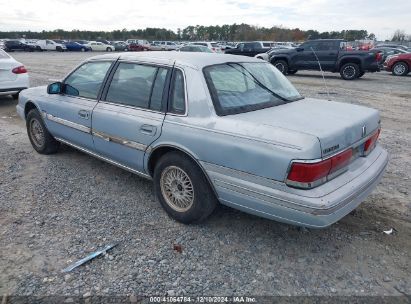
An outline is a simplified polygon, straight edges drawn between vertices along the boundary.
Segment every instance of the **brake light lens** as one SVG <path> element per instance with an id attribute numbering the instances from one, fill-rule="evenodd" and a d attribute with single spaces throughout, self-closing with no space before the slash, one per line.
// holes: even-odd
<path id="1" fill-rule="evenodd" d="M 380 134 L 380 129 L 378 129 L 364 144 L 364 155 L 368 155 L 374 148 L 378 139 L 378 138 Z"/>
<path id="2" fill-rule="evenodd" d="M 375 58 L 376 61 L 379 62 L 382 60 L 382 54 L 383 53 L 380 52 L 376 53 Z"/>
<path id="3" fill-rule="evenodd" d="M 293 187 L 307 189 L 316 187 L 344 172 L 344 168 L 346 168 L 350 162 L 353 155 L 352 149 L 348 149 L 328 159 L 313 163 L 297 162 L 293 162 L 286 180 L 286 184 Z"/>
<path id="4" fill-rule="evenodd" d="M 16 74 L 20 74 L 27 73 L 27 69 L 23 66 L 18 66 L 20 67 L 17 67 L 13 69 L 12 68 L 12 73 Z"/>

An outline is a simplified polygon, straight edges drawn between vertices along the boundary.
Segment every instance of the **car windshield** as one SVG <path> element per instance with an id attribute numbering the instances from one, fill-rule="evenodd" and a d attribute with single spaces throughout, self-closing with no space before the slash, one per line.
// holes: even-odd
<path id="1" fill-rule="evenodd" d="M 204 73 L 208 87 L 210 91 L 216 111 L 218 115 L 226 115 L 235 114 L 252 111 L 275 106 L 298 100 L 303 98 L 285 76 L 269 63 L 253 63 L 228 63 L 209 66 L 204 68 Z"/>

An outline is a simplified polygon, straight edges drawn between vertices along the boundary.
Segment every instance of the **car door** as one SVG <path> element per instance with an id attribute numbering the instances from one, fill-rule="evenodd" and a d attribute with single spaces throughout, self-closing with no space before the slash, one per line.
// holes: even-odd
<path id="1" fill-rule="evenodd" d="M 314 49 L 323 70 L 332 70 L 334 67 L 337 60 L 339 47 L 339 41 L 334 41 L 331 40 L 327 41 L 318 41 Z M 315 57 L 315 59 L 317 66 L 318 70 L 319 68 L 318 63 L 316 59 Z"/>
<path id="2" fill-rule="evenodd" d="M 82 65 L 69 75 L 63 83 L 63 93 L 58 95 L 48 95 L 47 102 L 43 108 L 45 120 L 49 131 L 56 137 L 67 141 L 72 144 L 79 146 L 88 150 L 93 150 L 94 147 L 91 134 L 91 114 L 94 107 L 96 106 L 102 86 L 113 63 L 112 61 L 90 61 Z"/>
<path id="3" fill-rule="evenodd" d="M 165 103 L 168 93 L 167 87 L 172 69 L 167 67 L 130 62 L 119 62 L 116 67 L 101 99 L 93 111 L 92 118 L 92 131 L 95 150 L 99 155 L 121 164 L 136 171 L 143 172 L 143 160 L 145 151 L 160 135 L 165 113 Z"/>
<path id="4" fill-rule="evenodd" d="M 295 63 L 295 66 L 292 68 L 299 69 L 315 69 L 315 65 L 314 64 L 316 63 L 315 56 L 313 52 L 313 48 L 314 50 L 317 44 L 313 41 L 309 41 L 302 44 L 300 47 L 296 48 L 297 52 L 293 55 L 293 57 L 291 61 Z"/>

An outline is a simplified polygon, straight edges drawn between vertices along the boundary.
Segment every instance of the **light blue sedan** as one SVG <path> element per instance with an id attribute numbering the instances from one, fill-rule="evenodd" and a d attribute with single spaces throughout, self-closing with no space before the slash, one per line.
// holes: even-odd
<path id="1" fill-rule="evenodd" d="M 109 54 L 90 58 L 72 71 L 63 81 L 40 87 L 24 90 L 20 95 L 17 111 L 26 122 L 28 135 L 34 149 L 41 154 L 55 153 L 63 143 L 154 181 L 155 192 L 161 204 L 171 217 L 183 223 L 198 222 L 208 217 L 219 203 L 259 216 L 296 225 L 318 228 L 329 226 L 355 209 L 378 184 L 388 161 L 388 154 L 377 142 L 380 129 L 380 117 L 377 110 L 355 105 L 302 97 L 287 79 L 272 65 L 255 58 L 221 54 L 172 52 L 133 53 Z"/>

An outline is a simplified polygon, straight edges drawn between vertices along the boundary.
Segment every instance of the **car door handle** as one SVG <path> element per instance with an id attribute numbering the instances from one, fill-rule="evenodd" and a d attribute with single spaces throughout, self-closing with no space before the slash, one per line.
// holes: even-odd
<path id="1" fill-rule="evenodd" d="M 78 113 L 79 117 L 86 119 L 90 118 L 89 117 L 89 111 L 85 110 L 80 110 Z"/>
<path id="2" fill-rule="evenodd" d="M 145 124 L 141 126 L 140 131 L 141 133 L 149 135 L 154 135 L 156 133 L 156 129 L 158 129 L 154 126 Z"/>

